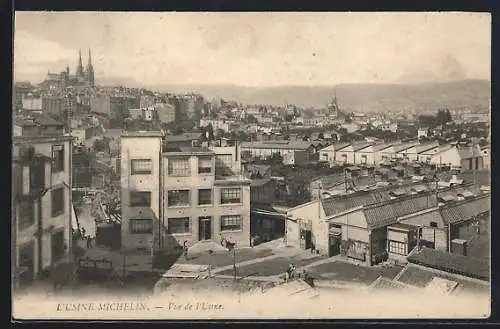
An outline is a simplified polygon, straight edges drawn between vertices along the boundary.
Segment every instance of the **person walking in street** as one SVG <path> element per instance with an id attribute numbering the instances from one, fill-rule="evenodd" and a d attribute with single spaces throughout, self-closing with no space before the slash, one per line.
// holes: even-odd
<path id="1" fill-rule="evenodd" d="M 87 235 L 86 238 L 87 245 L 87 249 L 90 249 L 92 245 L 92 241 L 90 235 Z"/>
<path id="2" fill-rule="evenodd" d="M 187 241 L 186 239 L 183 243 L 183 249 L 184 257 L 187 262 L 188 259 L 188 250 Z"/>
<path id="3" fill-rule="evenodd" d="M 84 239 L 86 236 L 86 231 L 84 227 L 82 227 L 81 230 L 81 235 Z"/>

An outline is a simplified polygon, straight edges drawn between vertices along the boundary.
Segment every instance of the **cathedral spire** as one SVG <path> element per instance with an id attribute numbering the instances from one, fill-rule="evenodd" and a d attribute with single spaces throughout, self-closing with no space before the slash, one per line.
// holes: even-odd
<path id="1" fill-rule="evenodd" d="M 77 67 L 76 74 L 79 76 L 83 76 L 83 68 L 82 59 L 81 50 L 79 50 L 79 59 Z"/>
<path id="2" fill-rule="evenodd" d="M 87 67 L 92 67 L 91 51 L 91 50 L 89 47 L 88 54 L 89 54 L 88 58 L 88 62 Z"/>

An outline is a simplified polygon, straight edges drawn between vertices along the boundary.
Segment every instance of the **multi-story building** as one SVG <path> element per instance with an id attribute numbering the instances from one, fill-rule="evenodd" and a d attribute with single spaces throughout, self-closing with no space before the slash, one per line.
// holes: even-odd
<path id="1" fill-rule="evenodd" d="M 24 96 L 34 89 L 34 87 L 28 82 L 18 82 L 14 84 L 13 92 L 14 96 L 13 103 L 13 108 L 18 112 L 22 111 L 23 107 L 23 103 L 22 101 Z"/>
<path id="2" fill-rule="evenodd" d="M 36 94 L 27 94 L 22 96 L 22 110 L 28 112 L 32 112 L 30 111 L 37 112 L 41 112 L 43 108 L 42 103 L 42 99 L 40 95 Z"/>
<path id="3" fill-rule="evenodd" d="M 157 112 L 160 122 L 165 123 L 170 123 L 175 122 L 176 118 L 176 115 L 175 106 L 171 104 L 167 103 L 156 103 L 155 102 L 154 107 Z"/>
<path id="4" fill-rule="evenodd" d="M 160 160 L 162 148 L 162 134 L 158 132 L 129 132 L 121 135 L 121 199 L 122 221 L 121 229 L 122 233 L 122 250 L 139 249 L 144 249 L 152 253 L 154 249 L 154 241 L 153 237 L 157 235 L 159 227 L 160 209 Z"/>
<path id="5" fill-rule="evenodd" d="M 42 275 L 48 270 L 62 262 L 70 261 L 71 249 L 71 218 L 72 206 L 71 188 L 72 184 L 71 163 L 72 144 L 71 137 L 63 135 L 63 124 L 57 125 L 47 129 L 38 121 L 27 118 L 16 122 L 20 126 L 26 126 L 31 128 L 26 130 L 20 129 L 15 130 L 13 140 L 13 157 L 12 240 L 12 265 L 15 283 L 25 284 Z M 38 125 L 40 129 L 33 129 L 33 125 Z"/>
<path id="6" fill-rule="evenodd" d="M 165 148 L 166 152 L 162 152 L 163 135 L 157 132 L 137 132 L 123 134 L 121 145 L 122 220 L 122 249 L 127 250 L 144 248 L 152 252 L 156 249 L 168 253 L 176 253 L 185 241 L 189 246 L 199 241 L 219 241 L 223 237 L 242 246 L 250 245 L 250 181 L 242 176 L 240 153 L 237 147 L 221 147 L 203 148 L 193 147 Z"/>

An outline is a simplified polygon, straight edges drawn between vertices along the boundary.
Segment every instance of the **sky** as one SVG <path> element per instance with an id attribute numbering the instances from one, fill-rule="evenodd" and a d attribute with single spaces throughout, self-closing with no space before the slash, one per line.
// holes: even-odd
<path id="1" fill-rule="evenodd" d="M 295 85 L 299 86 L 332 85 L 344 83 L 411 83 L 436 82 L 466 79 L 490 79 L 491 51 L 491 19 L 489 14 L 473 13 L 248 13 L 193 13 L 29 12 L 16 12 L 14 39 L 14 79 L 41 82 L 48 71 L 59 72 L 69 66 L 72 74 L 76 68 L 79 48 L 82 52 L 84 67 L 91 47 L 96 80 L 105 77 L 134 80 L 146 85 L 179 84 L 226 84 L 248 86 L 268 86 Z"/>

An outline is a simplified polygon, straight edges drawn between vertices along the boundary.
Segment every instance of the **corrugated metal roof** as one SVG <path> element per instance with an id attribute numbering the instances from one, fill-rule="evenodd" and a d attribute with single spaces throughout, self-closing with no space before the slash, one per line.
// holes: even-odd
<path id="1" fill-rule="evenodd" d="M 458 203 L 454 203 L 446 206 L 441 209 L 441 214 L 445 223 L 457 223 L 465 221 L 470 219 L 480 214 L 490 211 L 491 207 L 491 196 L 488 194 L 484 195 L 481 195 L 473 199 L 469 199 Z"/>

